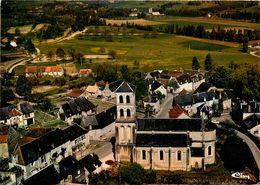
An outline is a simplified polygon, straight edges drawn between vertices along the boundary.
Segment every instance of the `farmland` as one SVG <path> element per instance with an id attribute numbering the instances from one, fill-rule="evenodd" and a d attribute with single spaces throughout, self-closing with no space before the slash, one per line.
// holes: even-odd
<path id="1" fill-rule="evenodd" d="M 104 47 L 105 51 L 114 50 L 117 52 L 117 56 L 115 60 L 93 59 L 91 63 L 108 62 L 121 65 L 126 64 L 130 67 L 133 67 L 134 60 L 139 62 L 139 68 L 144 71 L 151 70 L 156 68 L 171 69 L 182 67 L 189 68 L 191 67 L 191 61 L 193 56 L 197 56 L 202 66 L 206 55 L 210 52 L 216 64 L 223 65 L 228 65 L 231 60 L 237 63 L 255 63 L 256 59 L 247 53 L 243 53 L 240 51 L 241 47 L 238 43 L 215 41 L 184 36 L 179 36 L 168 34 L 159 34 L 154 37 L 143 38 L 143 35 L 122 36 L 112 36 L 112 41 L 107 42 L 107 36 L 80 36 L 80 41 L 77 37 L 69 40 L 54 44 L 37 46 L 41 51 L 42 54 L 52 50 L 54 52 L 59 47 L 63 48 L 66 52 L 69 48 L 74 48 L 78 52 L 85 54 L 102 54 L 98 48 Z"/>

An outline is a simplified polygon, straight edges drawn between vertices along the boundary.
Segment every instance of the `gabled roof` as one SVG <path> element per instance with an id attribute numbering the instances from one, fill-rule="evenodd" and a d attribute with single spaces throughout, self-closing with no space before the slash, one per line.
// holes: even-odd
<path id="1" fill-rule="evenodd" d="M 82 75 L 90 75 L 92 73 L 92 69 L 80 69 L 79 73 Z"/>
<path id="2" fill-rule="evenodd" d="M 202 124 L 201 119 L 197 118 L 187 119 L 154 119 L 146 118 L 144 119 L 138 119 L 137 122 L 137 131 L 200 131 L 202 127 Z"/>
<path id="3" fill-rule="evenodd" d="M 149 146 L 149 147 L 153 146 L 154 147 L 187 147 L 187 146 L 190 142 L 190 140 L 187 135 L 188 134 L 143 134 L 137 133 L 136 138 L 136 146 L 139 147 Z"/>
<path id="4" fill-rule="evenodd" d="M 67 96 L 75 98 L 78 97 L 84 93 L 84 90 L 83 89 L 75 88 L 73 89 L 72 90 L 72 91 L 67 94 Z"/>
<path id="5" fill-rule="evenodd" d="M 155 80 L 151 85 L 151 91 L 153 92 L 157 89 L 163 85 L 159 82 Z"/>
<path id="6" fill-rule="evenodd" d="M 160 72 L 158 71 L 152 71 L 154 72 L 150 72 L 150 75 L 154 78 L 159 78 Z"/>
<path id="7" fill-rule="evenodd" d="M 68 157 L 62 160 L 58 163 L 59 165 L 60 172 L 58 172 L 55 168 L 53 164 L 42 170 L 36 174 L 32 176 L 24 181 L 24 185 L 52 185 L 59 184 L 61 180 L 66 179 L 67 179 L 68 175 L 72 175 L 77 173 L 79 169 L 80 170 L 84 168 L 83 167 L 82 163 L 77 160 L 73 157 L 72 156 L 68 156 Z"/>
<path id="8" fill-rule="evenodd" d="M 196 92 L 205 92 L 209 90 L 212 85 L 209 83 L 203 82 L 203 84 L 202 82 L 196 90 Z"/>
<path id="9" fill-rule="evenodd" d="M 189 112 L 177 104 L 171 109 L 170 109 L 169 113 L 169 117 L 172 118 L 178 118 L 181 114 L 185 114 L 185 115 L 189 116 L 188 113 Z"/>
<path id="10" fill-rule="evenodd" d="M 116 92 L 135 92 L 135 86 L 132 85 L 124 81 L 123 81 L 115 91 Z"/>
<path id="11" fill-rule="evenodd" d="M 26 66 L 25 71 L 27 73 L 37 73 L 37 66 Z"/>
<path id="12" fill-rule="evenodd" d="M 82 127 L 86 128 L 91 125 L 93 129 L 101 129 L 109 125 L 114 122 L 115 122 L 116 118 L 116 106 L 114 106 L 104 111 L 92 116 L 84 116 L 82 120 L 81 125 Z"/>
<path id="13" fill-rule="evenodd" d="M 64 69 L 60 66 L 47 66 L 49 67 L 45 67 L 44 72 L 48 73 L 55 72 L 62 72 L 63 70 Z"/>
<path id="14" fill-rule="evenodd" d="M 94 154 L 90 154 L 80 160 L 80 161 L 83 165 L 88 171 L 90 173 L 94 172 L 98 166 L 99 167 L 100 167 L 102 163 L 99 159 L 99 158 L 96 154 L 92 153 Z"/>
<path id="15" fill-rule="evenodd" d="M 118 80 L 116 81 L 115 81 L 109 84 L 109 88 L 111 91 L 112 92 L 113 92 L 122 84 L 123 80 Z"/>
<path id="16" fill-rule="evenodd" d="M 247 117 L 247 118 L 243 120 L 242 124 L 244 128 L 249 129 L 251 129 L 260 124 L 260 115 L 256 114 L 252 114 L 252 115 Z"/>
<path id="17" fill-rule="evenodd" d="M 78 98 L 71 100 L 68 102 L 62 105 L 62 110 L 63 108 L 64 113 L 67 118 L 82 112 L 82 111 L 87 112 L 90 110 L 93 110 L 96 106 L 91 102 L 84 97 L 78 97 Z"/>
<path id="18" fill-rule="evenodd" d="M 185 89 L 186 88 L 182 89 L 181 93 L 180 91 L 179 94 L 181 96 L 183 96 L 187 94 L 189 92 Z"/>
<path id="19" fill-rule="evenodd" d="M 177 77 L 177 81 L 178 81 L 180 85 L 187 83 L 191 83 L 192 82 L 191 78 L 189 74 L 183 74 Z"/>
<path id="20" fill-rule="evenodd" d="M 0 120 L 6 120 L 12 117 L 14 117 L 20 115 L 19 111 L 15 108 L 17 107 L 13 105 L 9 106 L 1 108 L 0 109 Z"/>
<path id="21" fill-rule="evenodd" d="M 21 103 L 20 106 L 20 111 L 24 114 L 28 114 L 34 112 L 33 108 L 29 103 L 25 102 L 23 103 Z"/>
<path id="22" fill-rule="evenodd" d="M 56 129 L 54 130 L 49 132 L 43 136 L 34 140 L 31 142 L 24 145 L 20 146 L 21 155 L 22 159 L 20 162 L 23 162 L 23 165 L 27 165 L 33 162 L 43 155 L 49 152 L 55 148 L 56 148 L 64 143 L 69 140 L 63 133 L 62 130 L 58 129 Z"/>
<path id="23" fill-rule="evenodd" d="M 175 80 L 170 80 L 168 84 L 168 86 L 172 87 L 174 90 L 175 90 L 179 88 L 178 82 Z"/>
<path id="24" fill-rule="evenodd" d="M 70 126 L 65 128 L 63 131 L 64 135 L 65 133 L 66 138 L 67 138 L 71 141 L 72 141 L 77 138 L 87 133 L 87 130 L 86 130 L 77 124 L 74 124 Z"/>

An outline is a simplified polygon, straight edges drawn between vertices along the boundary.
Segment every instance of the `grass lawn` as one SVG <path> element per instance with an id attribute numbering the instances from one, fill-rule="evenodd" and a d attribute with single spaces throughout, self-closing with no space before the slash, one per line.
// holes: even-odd
<path id="1" fill-rule="evenodd" d="M 14 34 L 15 33 L 15 29 L 18 28 L 20 30 L 21 34 L 25 34 L 31 31 L 32 25 L 32 24 L 28 25 L 14 27 L 10 27 L 8 31 L 8 33 Z"/>
<path id="2" fill-rule="evenodd" d="M 56 118 L 52 116 L 47 113 L 37 110 L 35 110 L 35 124 L 31 126 L 34 127 L 57 127 L 59 125 L 64 125 L 65 123 L 63 121 L 59 120 Z"/>
<path id="3" fill-rule="evenodd" d="M 85 54 L 101 54 L 98 48 L 105 48 L 106 51 L 113 50 L 117 51 L 117 57 L 113 60 L 105 60 L 93 59 L 92 64 L 99 62 L 109 62 L 113 64 L 120 64 L 118 65 L 126 64 L 130 67 L 132 67 L 135 60 L 140 62 L 139 68 L 144 71 L 155 69 L 175 69 L 180 67 L 191 68 L 191 63 L 193 56 L 196 56 L 200 62 L 202 67 L 206 55 L 210 52 L 215 63 L 219 65 L 228 65 L 232 60 L 236 63 L 255 63 L 257 58 L 247 53 L 243 53 L 240 51 L 241 47 L 240 45 L 227 42 L 213 41 L 206 39 L 195 39 L 192 37 L 187 37 L 165 34 L 160 34 L 153 38 L 144 38 L 140 35 L 134 36 L 112 36 L 113 40 L 112 42 L 108 42 L 104 36 L 81 36 L 81 41 L 76 38 L 55 44 L 43 45 L 36 46 L 41 50 L 41 53 L 46 53 L 51 50 L 55 52 L 58 47 L 62 48 L 66 51 L 71 48 L 74 48 L 78 52 Z"/>

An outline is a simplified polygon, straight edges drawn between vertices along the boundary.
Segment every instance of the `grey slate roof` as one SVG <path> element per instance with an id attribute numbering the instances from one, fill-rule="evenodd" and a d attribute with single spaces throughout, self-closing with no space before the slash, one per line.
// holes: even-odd
<path id="1" fill-rule="evenodd" d="M 124 81 L 123 81 L 115 91 L 116 92 L 135 92 L 136 89 L 134 88 L 136 87 L 131 84 Z"/>
<path id="2" fill-rule="evenodd" d="M 109 84 L 109 88 L 111 91 L 112 92 L 113 92 L 122 84 L 123 80 L 118 80 L 116 81 L 115 81 Z"/>
<path id="3" fill-rule="evenodd" d="M 62 108 L 64 112 L 66 117 L 70 117 L 77 114 L 82 112 L 82 111 L 86 112 L 90 110 L 93 110 L 96 106 L 91 102 L 84 97 L 78 97 L 78 98 L 71 100 L 68 102 L 62 105 Z"/>
<path id="4" fill-rule="evenodd" d="M 187 134 L 153 134 L 155 135 L 149 134 L 137 134 L 136 137 L 136 146 L 139 147 L 146 147 L 144 146 L 152 147 L 150 146 L 157 147 L 188 147 L 186 146 L 190 143 L 190 139 L 189 139 Z"/>
<path id="5" fill-rule="evenodd" d="M 202 127 L 201 124 L 201 119 L 197 118 L 189 119 L 154 119 L 146 118 L 144 119 L 138 119 L 137 122 L 137 131 L 200 131 Z"/>
<path id="6" fill-rule="evenodd" d="M 155 80 L 155 82 L 154 80 L 152 84 L 151 85 L 151 91 L 153 92 L 161 86 L 163 85 L 159 82 Z"/>
<path id="7" fill-rule="evenodd" d="M 181 75 L 176 78 L 180 85 L 187 83 L 191 83 L 192 82 L 191 77 L 189 74 L 183 74 Z"/>
<path id="8" fill-rule="evenodd" d="M 179 86 L 177 81 L 175 80 L 171 80 L 170 79 L 169 84 L 168 86 L 172 87 L 175 91 L 177 89 L 181 86 Z"/>
<path id="9" fill-rule="evenodd" d="M 181 106 L 193 105 L 194 104 L 204 102 L 204 100 L 209 101 L 214 99 L 212 98 L 218 99 L 219 96 L 215 92 L 211 91 L 209 92 L 205 92 L 193 94 L 188 94 L 181 96 L 176 96 L 173 101 L 173 104 L 179 104 Z"/>
<path id="10" fill-rule="evenodd" d="M 247 129 L 251 129 L 260 124 L 260 115 L 254 114 L 252 114 L 252 115 L 243 120 L 242 125 L 243 127 Z"/>
<path id="11" fill-rule="evenodd" d="M 83 167 L 82 163 L 77 160 L 73 157 L 72 156 L 68 156 L 68 157 L 60 161 L 59 164 L 60 173 L 56 170 L 53 164 L 42 170 L 40 172 L 25 180 L 23 184 L 26 185 L 52 185 L 59 184 L 61 180 L 65 179 L 70 175 L 76 174 L 78 171 L 79 170 L 83 169 Z"/>
<path id="12" fill-rule="evenodd" d="M 29 103 L 25 102 L 26 103 L 21 103 L 20 105 L 20 109 L 23 114 L 28 114 L 34 112 L 33 108 Z"/>

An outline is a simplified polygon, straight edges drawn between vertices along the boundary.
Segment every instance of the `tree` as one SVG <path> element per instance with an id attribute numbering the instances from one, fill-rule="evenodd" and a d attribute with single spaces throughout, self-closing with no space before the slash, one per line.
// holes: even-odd
<path id="1" fill-rule="evenodd" d="M 68 54 L 71 56 L 72 60 L 75 60 L 75 54 L 76 56 L 75 49 L 72 48 L 68 50 Z"/>
<path id="2" fill-rule="evenodd" d="M 130 163 L 132 164 L 122 165 L 119 168 L 119 174 L 121 178 L 122 184 L 126 183 L 130 184 L 134 184 L 136 185 L 145 183 L 146 177 L 146 173 L 143 167 L 139 164 L 135 163 Z"/>
<path id="3" fill-rule="evenodd" d="M 54 55 L 55 54 L 51 51 L 48 51 L 47 53 L 47 57 L 50 59 L 52 59 Z"/>
<path id="4" fill-rule="evenodd" d="M 13 92 L 12 89 L 6 88 L 2 86 L 0 86 L 0 92 L 1 90 L 0 97 L 0 107 L 2 107 L 6 106 L 8 101 L 13 101 L 15 97 Z"/>
<path id="5" fill-rule="evenodd" d="M 193 70 L 197 70 L 201 67 L 200 66 L 198 59 L 194 56 L 192 60 L 192 68 Z"/>
<path id="6" fill-rule="evenodd" d="M 247 52 L 248 50 L 248 44 L 249 38 L 248 37 L 244 37 L 243 40 L 243 44 L 242 48 L 243 46 L 242 50 L 243 52 Z"/>
<path id="7" fill-rule="evenodd" d="M 18 28 L 16 28 L 15 31 L 15 35 L 21 35 L 20 29 Z"/>
<path id="8" fill-rule="evenodd" d="M 209 52 L 206 56 L 205 63 L 205 70 L 207 71 L 211 71 L 212 69 L 212 59 L 210 54 Z"/>
<path id="9" fill-rule="evenodd" d="M 30 94 L 31 94 L 32 86 L 30 82 L 24 75 L 20 75 L 17 80 L 16 85 L 16 90 L 17 94 L 22 96 L 26 96 Z"/>
<path id="10" fill-rule="evenodd" d="M 65 53 L 63 49 L 59 47 L 58 49 L 57 47 L 56 54 L 59 58 L 64 58 L 65 54 Z"/>
<path id="11" fill-rule="evenodd" d="M 37 52 L 36 51 L 36 49 L 34 45 L 31 40 L 32 39 L 28 39 L 25 43 L 24 47 L 26 48 L 24 49 L 31 53 Z"/>
<path id="12" fill-rule="evenodd" d="M 120 71 L 122 75 L 123 80 L 124 79 L 127 79 L 128 75 L 128 69 L 127 65 L 122 65 Z"/>
<path id="13" fill-rule="evenodd" d="M 114 59 L 115 59 L 117 54 L 115 50 L 110 50 L 108 54 Z"/>
<path id="14" fill-rule="evenodd" d="M 81 64 L 82 66 L 82 63 L 84 60 L 83 56 L 85 56 L 81 53 L 77 53 L 76 56 L 77 62 Z"/>

